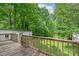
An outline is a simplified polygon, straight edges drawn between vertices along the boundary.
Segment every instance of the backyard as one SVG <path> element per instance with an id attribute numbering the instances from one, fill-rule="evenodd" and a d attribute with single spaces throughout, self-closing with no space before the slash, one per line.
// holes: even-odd
<path id="1" fill-rule="evenodd" d="M 18 32 L 22 32 L 20 33 L 21 35 L 22 33 L 21 38 L 23 37 L 23 39 L 20 40 L 21 44 L 25 46 L 28 45 L 35 48 L 36 49 L 42 52 L 43 54 L 43 52 L 48 55 L 55 56 L 78 56 L 79 54 L 79 39 L 78 35 L 79 37 L 78 31 L 79 33 L 79 5 L 77 2 L 76 4 L 70 3 L 65 3 L 67 4 L 63 3 L 4 3 L 0 4 L 0 29 L 3 30 L 10 30 Z M 32 32 L 32 36 L 30 38 L 28 35 L 29 39 L 28 41 L 27 36 L 26 34 L 25 38 L 23 35 L 24 30 L 25 31 L 28 32 L 28 31 Z M 0 33 L 0 35 L 4 35 L 5 34 L 1 34 L 2 30 Z M 77 33 L 77 35 L 72 35 L 75 33 Z M 38 36 L 39 37 L 34 37 L 34 36 Z M 0 46 L 2 46 L 1 43 Z M 9 32 L 8 34 L 10 34 Z"/>

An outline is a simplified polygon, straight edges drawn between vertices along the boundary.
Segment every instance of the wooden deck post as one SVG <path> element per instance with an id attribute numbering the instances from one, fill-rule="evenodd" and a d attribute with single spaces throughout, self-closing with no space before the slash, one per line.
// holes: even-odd
<path id="1" fill-rule="evenodd" d="M 23 36 L 22 34 L 21 41 L 21 45 L 25 47 L 29 47 L 29 40 L 27 36 Z"/>

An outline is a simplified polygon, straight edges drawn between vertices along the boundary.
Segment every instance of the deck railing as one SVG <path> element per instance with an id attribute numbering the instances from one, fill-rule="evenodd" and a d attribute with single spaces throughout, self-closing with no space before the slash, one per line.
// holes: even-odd
<path id="1" fill-rule="evenodd" d="M 71 41 L 72 40 L 61 40 L 47 37 L 31 36 L 29 36 L 23 35 L 21 39 L 21 43 L 24 47 L 28 47 L 29 46 L 39 51 L 40 52 L 44 53 L 48 55 L 57 56 L 79 56 L 79 43 Z"/>
<path id="2" fill-rule="evenodd" d="M 3 41 L 5 41 L 10 40 L 9 36 L 11 35 L 7 33 L 0 33 L 0 42 Z"/>
<path id="3" fill-rule="evenodd" d="M 14 33 L 10 33 L 11 36 L 10 37 L 12 41 L 16 42 L 20 41 L 18 39 L 18 34 Z"/>

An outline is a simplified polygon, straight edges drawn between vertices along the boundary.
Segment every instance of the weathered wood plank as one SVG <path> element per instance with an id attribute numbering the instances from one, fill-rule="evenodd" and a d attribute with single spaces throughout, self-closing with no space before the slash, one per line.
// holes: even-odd
<path id="1" fill-rule="evenodd" d="M 35 56 L 39 55 L 37 56 L 41 55 L 39 56 L 44 56 L 44 54 L 40 53 L 37 51 L 29 47 L 27 48 L 25 48 L 18 43 L 11 41 L 3 41 L 5 42 L 0 42 L 1 46 L 0 44 L 0 56 Z"/>

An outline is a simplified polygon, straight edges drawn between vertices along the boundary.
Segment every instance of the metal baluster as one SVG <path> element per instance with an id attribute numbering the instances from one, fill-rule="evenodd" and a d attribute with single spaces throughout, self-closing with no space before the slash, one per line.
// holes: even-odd
<path id="1" fill-rule="evenodd" d="M 44 45 L 45 43 L 45 49 L 44 47 L 46 53 L 47 51 L 47 40 L 45 38 L 44 42 L 45 40 Z"/>
<path id="2" fill-rule="evenodd" d="M 34 40 L 35 47 L 36 49 L 36 37 Z"/>
<path id="3" fill-rule="evenodd" d="M 35 44 L 36 42 L 36 48 L 39 48 L 37 47 L 38 43 L 38 39 L 37 37 Z"/>
<path id="4" fill-rule="evenodd" d="M 49 51 L 48 47 L 49 49 L 48 41 L 47 39 L 47 54 Z"/>
<path id="5" fill-rule="evenodd" d="M 33 41 L 33 48 L 34 46 L 34 36 L 33 39 L 32 43 Z"/>
<path id="6" fill-rule="evenodd" d="M 35 38 L 34 36 L 33 43 L 35 49 Z"/>
<path id="7" fill-rule="evenodd" d="M 56 41 L 54 41 L 54 47 L 56 47 Z M 57 55 L 56 53 L 55 55 Z M 56 51 L 56 48 L 55 49 Z"/>
<path id="8" fill-rule="evenodd" d="M 36 46 L 39 50 L 38 45 L 38 37 L 36 40 Z"/>
<path id="9" fill-rule="evenodd" d="M 47 44 L 48 46 L 48 52 L 50 56 L 50 48 L 49 44 L 50 42 L 49 39 Z"/>
<path id="10" fill-rule="evenodd" d="M 69 55 L 69 47 L 68 48 L 68 57 Z M 69 43 L 67 43 L 68 47 L 69 45 Z"/>
<path id="11" fill-rule="evenodd" d="M 29 37 L 24 37 L 24 41 L 23 39 L 25 47 L 29 46 L 28 45 L 27 38 Z"/>
<path id="12" fill-rule="evenodd" d="M 63 47 L 64 45 L 62 41 L 62 57 L 64 54 L 63 55 L 64 51 Z"/>
<path id="13" fill-rule="evenodd" d="M 73 46 L 73 57 L 74 55 L 74 43 L 72 44 Z"/>
<path id="14" fill-rule="evenodd" d="M 79 43 L 78 45 L 78 57 L 79 55 Z"/>
<path id="15" fill-rule="evenodd" d="M 42 38 L 41 40 L 41 51 L 42 49 Z"/>
<path id="16" fill-rule="evenodd" d="M 39 45 L 37 46 L 38 48 L 40 52 L 40 38 L 38 38 L 39 43 L 36 43 Z"/>
<path id="17" fill-rule="evenodd" d="M 51 39 L 50 41 L 50 56 L 51 54 Z"/>
<path id="18" fill-rule="evenodd" d="M 40 52 L 42 47 L 41 46 L 41 38 L 40 41 Z"/>
<path id="19" fill-rule="evenodd" d="M 44 40 L 44 46 L 45 44 L 45 38 Z M 47 48 L 44 48 L 45 52 L 47 51 L 45 49 Z"/>
<path id="20" fill-rule="evenodd" d="M 54 51 L 55 41 L 53 41 L 53 48 L 52 46 L 53 50 L 51 50 Z M 54 56 L 54 52 L 53 52 L 53 56 Z"/>
<path id="21" fill-rule="evenodd" d="M 33 39 L 32 43 L 33 41 L 33 48 L 34 46 L 34 36 Z"/>
<path id="22" fill-rule="evenodd" d="M 33 46 L 33 38 L 32 36 L 31 42 L 31 46 Z"/>
<path id="23" fill-rule="evenodd" d="M 58 41 L 57 47 L 59 48 L 59 43 Z M 59 49 L 58 51 L 58 56 L 59 54 Z"/>

